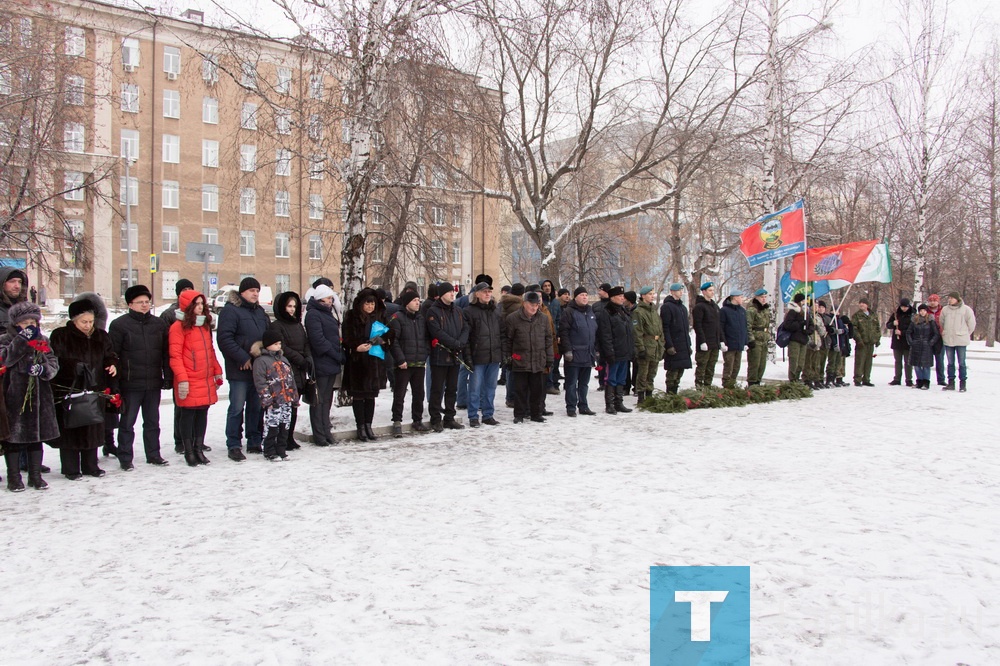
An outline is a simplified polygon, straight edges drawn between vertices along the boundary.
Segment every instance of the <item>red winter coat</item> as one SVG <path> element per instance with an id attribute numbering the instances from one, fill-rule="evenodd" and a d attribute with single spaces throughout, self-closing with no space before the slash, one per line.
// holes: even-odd
<path id="1" fill-rule="evenodd" d="M 182 328 L 183 315 L 170 328 L 169 334 L 170 366 L 174 374 L 174 397 L 176 406 L 188 408 L 209 406 L 216 403 L 218 399 L 215 377 L 224 372 L 217 359 L 213 343 L 210 324 L 206 321 L 205 325 Z M 181 309 L 185 310 L 192 300 L 199 294 L 192 290 L 181 294 L 180 301 Z M 177 397 L 177 389 L 180 383 L 186 381 L 189 385 L 188 397 L 182 400 Z"/>

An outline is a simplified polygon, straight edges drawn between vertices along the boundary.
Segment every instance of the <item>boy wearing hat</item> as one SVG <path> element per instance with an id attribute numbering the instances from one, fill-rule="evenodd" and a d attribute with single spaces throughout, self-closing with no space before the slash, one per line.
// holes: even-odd
<path id="1" fill-rule="evenodd" d="M 135 427 L 140 409 L 142 413 L 144 454 L 148 465 L 167 466 L 160 452 L 160 426 L 159 422 L 161 389 L 165 386 L 172 386 L 173 376 L 169 363 L 169 328 L 164 320 L 151 314 L 152 294 L 145 285 L 134 285 L 126 290 L 125 295 L 128 311 L 122 316 L 111 321 L 108 330 L 114 351 L 118 355 L 120 368 L 118 379 L 123 401 L 117 439 L 118 458 L 121 468 L 127 471 L 133 469 Z"/>
<path id="2" fill-rule="evenodd" d="M 713 282 L 707 281 L 700 286 L 701 293 L 697 298 L 691 313 L 697 351 L 695 355 L 696 363 L 696 371 L 695 382 L 696 387 L 706 387 L 711 386 L 720 351 L 724 352 L 728 350 L 723 339 L 720 321 L 720 308 L 714 300 L 715 286 Z"/>
<path id="3" fill-rule="evenodd" d="M 402 418 L 407 390 L 411 390 L 411 413 L 413 431 L 424 432 L 430 429 L 422 422 L 425 393 L 424 381 L 427 357 L 430 351 L 424 317 L 420 312 L 421 301 L 416 289 L 405 289 L 400 296 L 401 311 L 395 313 L 389 318 L 388 325 L 394 336 L 394 342 L 389 348 L 395 366 L 396 382 L 393 388 L 392 419 L 392 435 L 397 438 L 402 437 Z"/>
<path id="4" fill-rule="evenodd" d="M 276 329 L 269 328 L 263 333 L 261 341 L 252 344 L 251 355 L 255 357 L 252 370 L 254 385 L 263 410 L 263 454 L 268 461 L 282 461 L 287 458 L 286 447 L 293 409 L 298 403 L 299 398 L 292 368 L 281 351 L 282 345 L 280 332 Z"/>
<path id="5" fill-rule="evenodd" d="M 769 342 L 771 338 L 771 321 L 772 313 L 768 300 L 768 293 L 766 289 L 761 288 L 756 291 L 746 311 L 748 333 L 747 352 L 748 362 L 747 382 L 748 386 L 760 385 L 766 368 Z"/>
<path id="6" fill-rule="evenodd" d="M 875 386 L 871 381 L 872 360 L 875 348 L 880 345 L 881 336 L 879 323 L 874 314 L 869 311 L 870 301 L 865 296 L 859 300 L 859 307 L 852 317 L 851 321 L 855 343 L 854 386 Z"/>
<path id="7" fill-rule="evenodd" d="M 664 352 L 663 332 L 662 323 L 653 305 L 656 295 L 651 287 L 645 286 L 639 290 L 639 301 L 631 314 L 635 340 L 636 372 L 635 386 L 639 404 L 652 394 L 654 379 Z"/>
<path id="8" fill-rule="evenodd" d="M 247 451 L 251 453 L 262 453 L 261 404 L 253 384 L 251 348 L 254 342 L 261 340 L 270 322 L 268 315 L 258 303 L 260 284 L 254 277 L 246 277 L 240 282 L 239 290 L 230 292 L 226 303 L 218 317 L 217 338 L 219 349 L 224 358 L 226 375 L 229 383 L 229 403 L 226 426 L 226 442 L 229 458 L 235 462 L 246 460 L 241 448 L 245 424 Z"/>

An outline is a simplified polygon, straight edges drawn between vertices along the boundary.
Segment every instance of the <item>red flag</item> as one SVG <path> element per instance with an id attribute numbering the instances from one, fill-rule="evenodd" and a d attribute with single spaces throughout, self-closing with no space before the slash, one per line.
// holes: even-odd
<path id="1" fill-rule="evenodd" d="M 879 241 L 871 240 L 809 249 L 806 253 L 795 256 L 790 273 L 792 279 L 802 281 L 843 280 L 852 283 L 864 265 L 868 257 Z M 808 263 L 808 274 L 805 272 Z"/>
<path id="2" fill-rule="evenodd" d="M 803 199 L 775 213 L 763 216 L 755 221 L 741 233 L 741 250 L 751 267 L 804 252 L 806 247 Z"/>

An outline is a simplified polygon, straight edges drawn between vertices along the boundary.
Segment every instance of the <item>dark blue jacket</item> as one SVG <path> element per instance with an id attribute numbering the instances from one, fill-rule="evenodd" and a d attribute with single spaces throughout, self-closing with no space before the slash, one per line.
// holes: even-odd
<path id="1" fill-rule="evenodd" d="M 748 343 L 748 329 L 746 311 L 743 307 L 735 304 L 728 297 L 723 304 L 719 315 L 722 334 L 729 351 L 742 351 Z"/>
<path id="2" fill-rule="evenodd" d="M 125 314 L 111 321 L 108 331 L 114 349 L 119 358 L 118 371 L 116 378 L 121 391 L 141 391 L 161 389 L 165 379 L 172 381 L 173 377 L 169 364 L 168 328 L 164 320 L 148 312 L 143 314 L 130 309 Z"/>
<path id="3" fill-rule="evenodd" d="M 593 367 L 596 363 L 596 347 L 597 321 L 592 307 L 588 305 L 582 307 L 571 301 L 566 307 L 561 309 L 559 329 L 559 346 L 560 352 L 564 357 L 567 352 L 572 351 L 573 358 L 572 362 L 567 361 L 567 365 L 574 367 Z"/>
<path id="4" fill-rule="evenodd" d="M 596 313 L 597 325 L 597 343 L 603 362 L 607 365 L 626 360 L 631 360 L 634 355 L 634 332 L 630 314 L 625 306 L 621 306 L 609 301 L 602 310 Z"/>
<path id="5" fill-rule="evenodd" d="M 244 370 L 240 367 L 245 363 L 253 360 L 249 350 L 254 342 L 260 341 L 270 322 L 268 315 L 258 303 L 251 304 L 243 300 L 238 291 L 232 290 L 228 296 L 228 301 L 218 316 L 217 341 L 219 349 L 224 357 L 226 376 L 230 381 L 253 382 L 252 365 Z"/>
<path id="6" fill-rule="evenodd" d="M 345 357 L 341 342 L 340 326 L 333 314 L 332 308 L 311 297 L 308 304 L 305 319 L 305 326 L 314 365 L 317 377 L 324 376 L 333 376 L 340 373 Z"/>
<path id="7" fill-rule="evenodd" d="M 660 308 L 660 316 L 663 327 L 665 348 L 664 363 L 664 369 L 688 369 L 692 367 L 691 355 L 692 351 L 691 347 L 689 319 L 687 309 L 681 301 L 671 296 L 667 296 Z M 675 349 L 675 354 L 669 354 L 669 348 Z"/>

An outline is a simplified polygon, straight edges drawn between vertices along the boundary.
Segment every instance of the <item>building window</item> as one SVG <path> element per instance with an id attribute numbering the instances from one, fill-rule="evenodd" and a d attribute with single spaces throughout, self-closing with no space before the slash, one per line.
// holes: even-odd
<path id="1" fill-rule="evenodd" d="M 434 187 L 442 188 L 446 186 L 447 182 L 446 175 L 444 169 L 438 166 L 432 167 L 432 183 Z"/>
<path id="2" fill-rule="evenodd" d="M 140 66 L 140 57 L 139 40 L 135 38 L 124 38 L 122 41 L 122 62 L 124 70 L 128 72 L 134 71 Z"/>
<path id="3" fill-rule="evenodd" d="M 208 212 L 218 212 L 219 200 L 218 194 L 219 190 L 217 185 L 213 185 L 203 184 L 202 189 L 202 210 Z"/>
<path id="4" fill-rule="evenodd" d="M 440 207 L 434 206 L 432 209 L 432 224 L 435 226 L 445 226 L 445 213 L 444 209 Z"/>
<path id="5" fill-rule="evenodd" d="M 81 106 L 84 104 L 85 86 L 85 81 L 82 76 L 74 75 L 66 76 L 65 93 L 65 103 L 69 105 Z"/>
<path id="6" fill-rule="evenodd" d="M 275 216 L 280 217 L 289 217 L 290 213 L 289 202 L 289 193 L 286 191 L 275 191 Z"/>
<path id="7" fill-rule="evenodd" d="M 255 231 L 251 230 L 240 230 L 240 256 L 255 256 Z"/>
<path id="8" fill-rule="evenodd" d="M 202 144 L 202 165 L 205 167 L 214 168 L 218 168 L 219 164 L 219 142 L 214 140 L 203 139 Z"/>
<path id="9" fill-rule="evenodd" d="M 120 105 L 121 111 L 129 113 L 139 113 L 139 87 L 137 84 L 123 83 L 121 87 L 121 103 Z"/>
<path id="10" fill-rule="evenodd" d="M 242 188 L 240 196 L 240 214 L 255 215 L 257 211 L 257 203 L 256 190 L 253 188 Z"/>
<path id="11" fill-rule="evenodd" d="M 64 174 L 64 190 L 63 199 L 71 201 L 84 201 L 84 173 L 75 171 L 66 171 Z"/>
<path id="12" fill-rule="evenodd" d="M 461 243 L 457 241 L 453 241 L 452 246 L 452 263 L 457 264 L 461 264 L 462 258 Z"/>
<path id="13" fill-rule="evenodd" d="M 0 65 L 0 94 L 5 95 L 10 95 L 12 91 L 11 72 L 9 65 Z"/>
<path id="14" fill-rule="evenodd" d="M 284 109 L 276 109 L 274 113 L 275 123 L 277 133 L 285 135 L 290 134 L 291 130 L 291 111 Z"/>
<path id="15" fill-rule="evenodd" d="M 241 65 L 241 85 L 247 88 L 254 90 L 256 89 L 256 79 L 257 75 L 256 68 L 256 64 L 251 62 L 243 62 Z"/>
<path id="16" fill-rule="evenodd" d="M 292 77 L 292 69 L 285 67 L 278 67 L 276 71 L 277 72 L 277 76 L 275 88 L 276 92 L 283 95 L 289 95 Z"/>
<path id="17" fill-rule="evenodd" d="M 218 80 L 218 57 L 215 55 L 208 55 L 203 58 L 202 65 L 202 79 L 209 85 L 214 85 Z"/>
<path id="18" fill-rule="evenodd" d="M 324 216 L 324 203 L 322 195 L 318 194 L 310 194 L 309 199 L 309 219 L 322 220 Z"/>
<path id="19" fill-rule="evenodd" d="M 461 228 L 462 224 L 462 207 L 458 206 L 454 208 L 452 217 L 453 221 L 453 227 L 457 228 Z"/>
<path id="20" fill-rule="evenodd" d="M 290 234 L 286 232 L 279 232 L 275 234 L 275 258 L 290 258 Z"/>
<path id="21" fill-rule="evenodd" d="M 84 29 L 77 27 L 65 27 L 65 55 L 73 57 L 83 57 L 86 53 L 86 42 Z"/>
<path id="22" fill-rule="evenodd" d="M 424 224 L 424 205 L 418 205 L 415 210 L 416 220 L 416 224 L 420 225 Z"/>
<path id="23" fill-rule="evenodd" d="M 85 142 L 84 127 L 82 123 L 66 123 L 64 127 L 64 151 L 71 152 L 82 153 L 85 149 Z"/>
<path id="24" fill-rule="evenodd" d="M 288 149 L 280 148 L 276 150 L 275 172 L 277 176 L 291 176 L 291 151 Z"/>
<path id="25" fill-rule="evenodd" d="M 138 160 L 139 156 L 139 134 L 138 130 L 126 129 L 122 129 L 120 139 L 120 156 L 129 160 L 134 161 Z"/>
<path id="26" fill-rule="evenodd" d="M 382 205 L 372 205 L 371 208 L 370 220 L 373 224 L 378 225 L 383 224 L 384 220 L 383 214 L 384 209 Z"/>
<path id="27" fill-rule="evenodd" d="M 374 240 L 373 238 L 372 246 L 370 251 L 372 263 L 383 263 L 384 259 L 384 245 L 382 240 Z"/>
<path id="28" fill-rule="evenodd" d="M 175 287 L 178 280 L 180 279 L 179 272 L 175 271 L 161 271 L 162 286 L 161 287 L 161 298 L 167 302 L 176 298 L 175 291 Z"/>
<path id="29" fill-rule="evenodd" d="M 125 292 L 129 286 L 127 269 L 120 269 L 120 296 L 124 297 Z M 132 271 L 131 284 L 135 285 L 139 283 L 138 273 L 139 275 L 139 269 L 133 267 Z"/>
<path id="30" fill-rule="evenodd" d="M 162 226 L 162 247 L 161 251 L 164 253 L 179 253 L 179 229 L 175 226 Z"/>
<path id="31" fill-rule="evenodd" d="M 210 124 L 218 124 L 219 120 L 218 105 L 218 101 L 216 98 L 208 97 L 203 97 L 203 123 Z"/>
<path id="32" fill-rule="evenodd" d="M 180 54 L 180 49 L 176 47 L 164 46 L 163 63 L 163 71 L 167 74 L 167 78 L 171 80 L 175 80 L 179 74 L 181 65 Z"/>
<path id="33" fill-rule="evenodd" d="M 76 219 L 66 219 L 64 222 L 64 248 L 72 251 L 77 249 L 76 246 L 83 241 L 85 230 L 84 221 Z"/>
<path id="34" fill-rule="evenodd" d="M 317 234 L 313 234 L 309 236 L 309 259 L 311 260 L 322 261 L 323 257 L 323 248 L 321 236 Z"/>
<path id="35" fill-rule="evenodd" d="M 134 177 L 125 178 L 120 176 L 119 183 L 119 203 L 130 207 L 138 205 L 139 190 L 138 183 L 138 178 Z"/>
<path id="36" fill-rule="evenodd" d="M 321 140 L 323 135 L 323 130 L 322 117 L 318 114 L 312 114 L 309 116 L 308 131 L 309 138 L 315 141 Z"/>
<path id="37" fill-rule="evenodd" d="M 439 240 L 435 240 L 431 242 L 431 249 L 432 261 L 436 263 L 440 263 L 444 262 L 445 245 L 443 241 Z"/>
<path id="38" fill-rule="evenodd" d="M 341 139 L 342 143 L 351 143 L 351 138 L 352 134 L 351 127 L 347 120 L 343 120 L 341 123 Z"/>
<path id="39" fill-rule="evenodd" d="M 215 228 L 202 228 L 202 237 L 201 242 L 211 244 L 218 244 L 218 230 Z"/>
<path id="40" fill-rule="evenodd" d="M 241 128 L 249 130 L 257 130 L 257 115 L 258 105 L 253 103 L 245 102 L 242 104 L 241 115 Z"/>
<path id="41" fill-rule="evenodd" d="M 176 90 L 164 90 L 163 95 L 163 116 L 166 118 L 171 118 L 178 119 L 180 114 L 180 93 Z"/>
<path id="42" fill-rule="evenodd" d="M 283 293 L 290 290 L 290 275 L 286 274 L 275 274 L 275 293 Z"/>
<path id="43" fill-rule="evenodd" d="M 310 76 L 309 97 L 313 99 L 322 100 L 324 92 L 324 78 L 322 74 Z"/>
<path id="44" fill-rule="evenodd" d="M 125 252 L 129 251 L 131 244 L 131 252 L 138 252 L 138 225 L 134 224 L 130 225 L 131 234 L 127 232 L 126 224 L 122 223 L 120 227 L 120 250 Z"/>
<path id="45" fill-rule="evenodd" d="M 309 161 L 309 178 L 313 180 L 323 180 L 325 168 L 325 156 L 315 154 L 310 156 Z"/>
<path id="46" fill-rule="evenodd" d="M 179 209 L 179 181 L 163 181 L 162 186 L 162 208 L 167 209 Z"/>
<path id="47" fill-rule="evenodd" d="M 176 135 L 169 135 L 165 134 L 162 138 L 162 161 L 165 163 L 179 163 L 180 149 L 180 137 Z"/>
<path id="48" fill-rule="evenodd" d="M 256 169 L 256 161 L 257 149 L 256 145 L 242 144 L 240 147 L 240 170 L 246 172 L 254 172 Z"/>
<path id="49" fill-rule="evenodd" d="M 421 166 L 417 168 L 417 184 L 422 187 L 426 185 L 426 180 L 425 167 Z"/>

